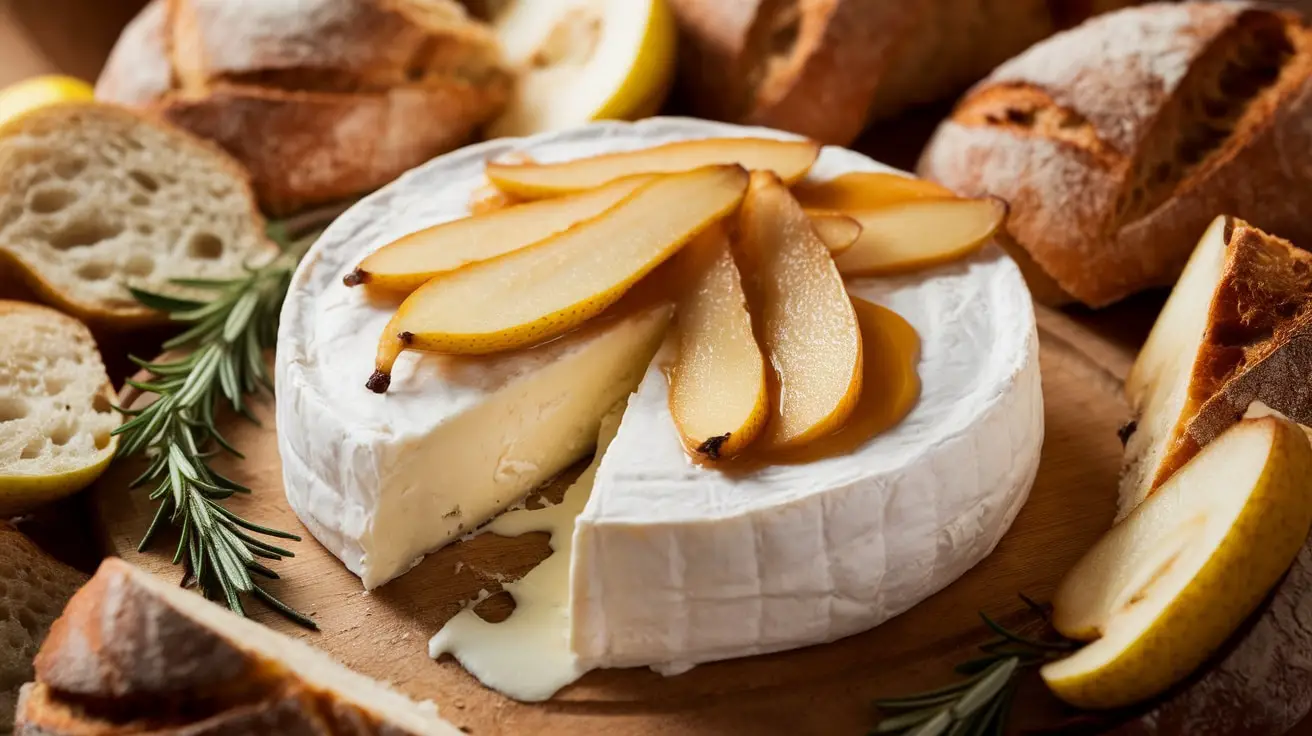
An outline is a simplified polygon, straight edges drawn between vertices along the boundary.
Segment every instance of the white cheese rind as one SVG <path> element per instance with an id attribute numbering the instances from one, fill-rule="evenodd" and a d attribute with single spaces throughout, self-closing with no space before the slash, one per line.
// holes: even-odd
<path id="1" fill-rule="evenodd" d="M 915 327 L 922 338 L 922 399 L 904 422 L 850 455 L 797 466 L 777 466 L 739 477 L 689 463 L 667 407 L 668 385 L 659 365 L 650 369 L 600 467 L 591 499 L 576 523 L 572 577 L 572 645 L 585 667 L 611 667 L 662 664 L 670 668 L 827 642 L 872 628 L 948 585 L 991 552 L 1024 504 L 1037 471 L 1043 432 L 1037 334 L 1030 296 L 1014 263 L 993 246 L 971 260 L 907 277 L 851 281 L 850 292 L 893 309 Z M 854 170 L 886 170 L 863 156 L 827 147 L 812 175 L 821 179 Z"/>
<path id="2" fill-rule="evenodd" d="M 483 156 L 476 147 L 433 162 L 356 205 L 321 237 L 296 273 L 281 318 L 276 361 L 278 438 L 287 501 L 313 535 L 372 589 L 410 570 L 424 555 L 465 534 L 587 454 L 594 445 L 601 416 L 636 387 L 645 370 L 652 336 L 668 319 L 668 308 L 653 308 L 618 321 L 600 322 L 545 346 L 477 359 L 406 352 L 396 364 L 390 391 L 381 396 L 365 389 L 378 339 L 396 305 L 372 302 L 362 289 L 345 287 L 340 279 L 367 253 L 406 233 L 467 214 L 470 194 L 481 182 Z"/>

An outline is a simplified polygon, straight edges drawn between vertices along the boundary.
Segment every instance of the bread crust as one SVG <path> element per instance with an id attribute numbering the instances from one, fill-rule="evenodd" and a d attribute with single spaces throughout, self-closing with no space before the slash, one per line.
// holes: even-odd
<path id="1" fill-rule="evenodd" d="M 512 80 L 502 64 L 490 30 L 468 19 L 457 4 L 444 0 L 154 0 L 121 37 L 96 87 L 99 97 L 140 107 L 218 143 L 251 172 L 263 209 L 277 217 L 372 190 L 419 163 L 466 142 L 481 124 L 494 117 L 508 101 Z"/>
<path id="2" fill-rule="evenodd" d="M 699 114 L 726 120 L 755 123 L 794 131 L 827 143 L 844 145 L 853 141 L 869 121 L 893 116 L 911 106 L 940 99 L 977 80 L 1000 62 L 1059 29 L 1095 13 L 1126 6 L 1135 0 L 1093 0 L 1077 3 L 1054 3 L 1049 0 L 1022 0 L 1000 3 L 977 0 L 670 0 L 682 30 L 680 84 L 685 96 Z"/>
<path id="3" fill-rule="evenodd" d="M 1007 230 L 1063 291 L 1089 306 L 1104 306 L 1143 289 L 1171 284 L 1183 268 L 1198 236 L 1218 213 L 1231 214 L 1297 240 L 1312 240 L 1312 224 L 1301 213 L 1312 207 L 1312 191 L 1306 186 L 1312 131 L 1303 123 L 1312 112 L 1312 32 L 1298 15 L 1261 9 L 1248 3 L 1160 4 L 1113 13 L 1047 40 L 997 70 L 969 94 L 935 134 L 920 163 L 920 173 L 966 195 L 995 194 L 1012 204 Z M 1200 152 L 1189 148 L 1197 131 L 1214 124 L 1191 106 L 1235 101 L 1212 95 L 1218 74 L 1222 93 L 1235 69 L 1251 61 L 1253 44 L 1270 46 L 1264 35 L 1278 28 L 1290 46 L 1273 80 L 1250 96 L 1237 96 L 1236 109 L 1221 112 L 1229 131 Z"/>
<path id="4" fill-rule="evenodd" d="M 277 216 L 376 189 L 415 165 L 467 142 L 487 111 L 486 89 L 457 84 L 444 89 L 399 88 L 380 93 L 346 94 L 291 91 L 227 84 L 215 86 L 197 97 L 177 92 L 164 97 L 155 108 L 165 119 L 221 145 L 243 163 L 251 173 L 259 199 L 268 213 Z"/>
<path id="5" fill-rule="evenodd" d="M 174 736 L 222 736 L 253 733 L 448 736 L 459 732 L 408 700 L 342 668 L 321 653 L 237 617 L 189 593 L 152 578 L 120 559 L 105 560 L 94 577 L 70 600 L 35 660 L 36 682 L 26 688 L 18 714 L 18 734 L 26 736 L 113 736 L 138 733 Z"/>

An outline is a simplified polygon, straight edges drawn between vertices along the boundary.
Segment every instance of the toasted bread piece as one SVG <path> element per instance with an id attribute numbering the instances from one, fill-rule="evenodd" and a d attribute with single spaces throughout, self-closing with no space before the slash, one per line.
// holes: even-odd
<path id="1" fill-rule="evenodd" d="M 115 396 L 91 333 L 78 321 L 49 308 L 28 303 L 0 300 L 0 519 L 24 513 L 40 505 L 83 489 L 98 477 L 112 459 L 118 441 L 109 433 L 120 424 L 120 415 L 112 409 Z"/>
<path id="2" fill-rule="evenodd" d="M 20 280 L 41 299 L 96 326 L 123 327 L 161 319 L 131 298 L 126 285 L 176 294 L 171 278 L 228 278 L 243 274 L 243 266 L 262 263 L 276 255 L 276 247 L 269 241 L 246 176 L 239 166 L 218 148 L 173 127 L 147 119 L 125 109 L 99 103 L 71 103 L 42 108 L 0 127 L 0 264 L 14 270 L 18 277 L 0 279 L 0 297 L 11 296 Z"/>
<path id="3" fill-rule="evenodd" d="M 360 734 L 396 736 L 458 736 L 459 730 L 436 716 L 433 708 L 417 704 L 378 682 L 348 670 L 318 650 L 244 618 L 117 559 L 110 558 L 68 604 L 35 660 L 36 683 L 26 689 L 17 717 L 17 733 L 28 736 L 107 736 L 119 734 Z"/>
<path id="4" fill-rule="evenodd" d="M 87 581 L 87 576 L 49 557 L 22 534 L 7 524 L 0 522 L 0 733 L 10 733 L 20 686 L 33 677 L 32 660 L 44 640 L 50 626 L 74 592 Z"/>
<path id="5" fill-rule="evenodd" d="M 1126 389 L 1134 420 L 1127 428 L 1125 467 L 1121 484 L 1121 516 L 1127 514 L 1222 431 L 1239 420 L 1252 401 L 1260 401 L 1300 423 L 1312 425 L 1312 351 L 1312 254 L 1237 219 L 1219 217 L 1201 240 L 1128 376 Z"/>

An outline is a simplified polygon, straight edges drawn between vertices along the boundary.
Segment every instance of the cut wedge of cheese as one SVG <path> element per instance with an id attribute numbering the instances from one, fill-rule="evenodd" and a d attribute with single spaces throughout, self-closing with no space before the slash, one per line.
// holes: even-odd
<path id="1" fill-rule="evenodd" d="M 550 592 L 567 610 L 567 630 L 520 627 L 522 658 L 499 655 L 472 667 L 489 684 L 518 699 L 541 699 L 567 679 L 555 665 L 539 673 L 527 656 L 568 638 L 571 671 L 646 664 L 671 673 L 693 664 L 832 641 L 876 626 L 948 585 L 991 551 L 1024 503 L 1037 468 L 1043 432 L 1036 329 L 1029 295 L 1014 264 L 993 246 L 947 268 L 893 278 L 849 281 L 848 291 L 899 314 L 920 336 L 920 398 L 902 422 L 839 456 L 728 473 L 690 462 L 672 417 L 665 369 L 673 358 L 673 333 L 654 362 L 647 359 L 664 322 L 663 310 L 499 359 L 457 359 L 407 353 L 398 361 L 391 393 L 372 395 L 358 380 L 371 340 L 389 319 L 391 306 L 371 303 L 339 281 L 369 251 L 414 230 L 464 215 L 487 159 L 520 152 L 541 160 L 562 160 L 710 136 L 741 137 L 785 134 L 697 121 L 654 119 L 632 124 L 606 123 L 520 141 L 495 141 L 438 158 L 358 204 L 323 236 L 300 267 L 281 322 L 278 356 L 278 432 L 288 498 L 311 532 L 372 588 L 406 571 L 415 560 L 505 508 L 565 462 L 588 454 L 605 411 L 632 390 L 635 370 L 646 375 L 626 408 L 616 437 L 600 458 L 593 486 L 572 533 L 567 590 Z M 849 151 L 828 148 L 816 165 L 817 177 L 887 169 Z M 520 605 L 542 611 L 523 588 Z M 485 645 L 462 643 L 463 660 Z M 889 364 L 890 375 L 905 376 L 905 365 Z M 891 345 L 912 344 L 906 336 L 890 335 Z M 513 678 L 491 666 L 517 667 Z"/>
<path id="2" fill-rule="evenodd" d="M 1127 426 L 1125 464 L 1121 481 L 1120 516 L 1128 514 L 1218 434 L 1237 421 L 1252 401 L 1260 401 L 1298 422 L 1312 425 L 1312 274 L 1312 254 L 1236 219 L 1222 217 L 1214 221 L 1201 239 L 1127 378 L 1126 389 L 1133 421 Z"/>

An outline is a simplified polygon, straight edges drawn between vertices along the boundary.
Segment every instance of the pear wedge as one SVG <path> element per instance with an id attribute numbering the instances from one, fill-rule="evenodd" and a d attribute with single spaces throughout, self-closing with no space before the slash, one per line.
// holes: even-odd
<path id="1" fill-rule="evenodd" d="M 1280 579 L 1305 542 L 1312 523 L 1312 496 L 1307 485 L 1312 473 L 1312 449 L 1302 429 L 1284 417 L 1259 411 L 1238 422 L 1204 449 L 1104 537 L 1070 571 L 1054 595 L 1054 626 L 1068 637 L 1092 642 L 1071 656 L 1041 668 L 1042 677 L 1055 694 L 1070 703 L 1085 708 L 1116 708 L 1152 698 L 1186 677 L 1220 647 Z"/>
<path id="2" fill-rule="evenodd" d="M 822 182 L 803 181 L 793 187 L 794 195 L 805 209 L 849 211 L 869 210 L 921 199 L 950 199 L 956 196 L 952 191 L 934 182 L 897 174 L 881 172 L 853 172 Z"/>
<path id="3" fill-rule="evenodd" d="M 497 187 L 511 195 L 527 200 L 554 197 L 594 188 L 619 178 L 646 173 L 677 173 L 713 165 L 737 164 L 749 169 L 772 170 L 786 181 L 792 182 L 804 177 L 818 156 L 820 145 L 810 141 L 789 141 L 759 138 L 719 138 L 676 142 L 634 151 L 607 154 L 559 163 L 520 162 L 508 163 L 489 162 L 486 167 L 487 176 Z"/>
<path id="4" fill-rule="evenodd" d="M 782 450 L 798 447 L 830 434 L 842 427 L 858 403 L 862 385 L 862 336 L 853 305 L 829 252 L 816 234 L 808 218 L 779 177 L 769 172 L 755 171 L 739 214 L 739 249 L 758 337 L 775 372 L 773 416 L 763 438 L 769 449 Z"/>
<path id="5" fill-rule="evenodd" d="M 1007 217 L 1007 206 L 1002 200 L 990 197 L 979 199 L 925 199 L 887 206 L 879 209 L 846 212 L 862 226 L 862 233 L 855 244 L 834 258 L 840 272 L 848 276 L 871 276 L 903 273 L 946 263 L 970 256 L 992 237 Z"/>
<path id="6" fill-rule="evenodd" d="M 367 385 L 378 393 L 386 390 L 395 358 L 405 349 L 461 354 L 484 354 L 512 350 L 548 341 L 575 328 L 611 306 L 644 277 L 704 229 L 732 212 L 742 200 L 748 181 L 748 172 L 735 165 L 709 167 L 657 178 L 602 215 L 516 252 L 433 277 L 404 301 L 381 336 L 374 374 Z"/>
<path id="7" fill-rule="evenodd" d="M 679 355 L 670 372 L 670 411 L 686 447 L 696 459 L 714 461 L 738 455 L 758 436 L 768 421 L 770 405 L 764 359 L 755 338 L 743 288 L 724 229 L 717 224 L 697 237 L 679 256 L 685 275 L 685 290 L 677 305 L 679 345 Z"/>
<path id="8" fill-rule="evenodd" d="M 812 225 L 817 235 L 827 248 L 830 254 L 835 256 L 846 251 L 856 244 L 862 232 L 862 226 L 854 218 L 835 212 L 813 212 L 809 214 L 811 218 Z"/>
<path id="9" fill-rule="evenodd" d="M 516 205 L 437 225 L 412 233 L 384 246 L 363 259 L 357 268 L 344 278 L 347 286 L 364 285 L 368 290 L 403 295 L 410 293 L 435 276 L 521 249 L 602 214 L 636 192 L 643 185 L 650 182 L 650 176 L 621 179 L 594 190 L 553 200 Z"/>

